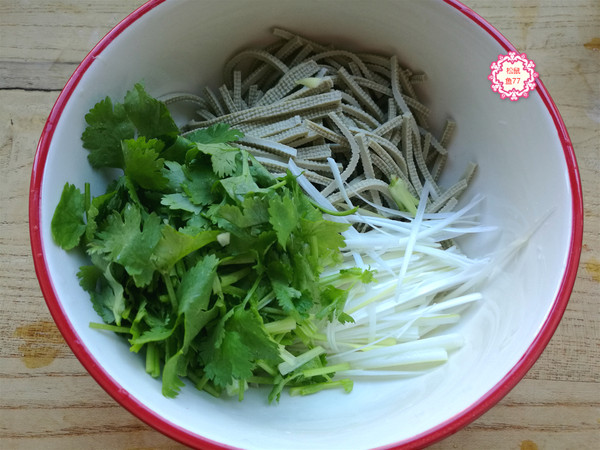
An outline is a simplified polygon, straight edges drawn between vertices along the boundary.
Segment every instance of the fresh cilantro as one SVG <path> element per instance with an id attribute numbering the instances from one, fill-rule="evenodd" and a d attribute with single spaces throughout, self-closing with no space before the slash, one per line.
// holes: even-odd
<path id="1" fill-rule="evenodd" d="M 81 267 L 77 275 L 99 317 L 106 323 L 95 327 L 126 334 L 132 352 L 145 359 L 146 373 L 161 378 L 164 396 L 177 397 L 187 376 L 195 386 L 216 396 L 226 391 L 241 398 L 249 384 L 263 381 L 273 387 L 268 400 L 278 399 L 285 385 L 293 384 L 294 392 L 314 392 L 339 385 L 322 375 L 327 361 L 315 339 L 316 321 L 353 321 L 343 310 L 349 290 L 357 283 L 371 283 L 374 274 L 358 269 L 344 269 L 324 278 L 322 271 L 342 261 L 343 233 L 349 225 L 328 221 L 303 192 L 292 173 L 276 179 L 250 154 L 234 145 L 243 134 L 223 123 L 181 135 L 165 104 L 149 96 L 140 83 L 126 94 L 122 104 L 107 98 L 97 103 L 86 116 L 87 127 L 81 138 L 93 168 L 116 168 L 123 171 L 101 196 L 90 198 L 88 185 L 83 193 L 76 186 L 66 183 L 51 222 L 52 237 L 62 248 L 86 251 L 91 263 Z"/>
<path id="2" fill-rule="evenodd" d="M 162 383 L 162 394 L 166 397 L 173 398 L 177 396 L 180 390 L 180 388 L 184 386 L 184 382 L 179 377 L 179 363 L 183 352 L 180 350 L 166 361 L 163 371 Z"/>
<path id="3" fill-rule="evenodd" d="M 261 189 L 256 183 L 250 172 L 250 168 L 249 159 L 245 151 L 242 151 L 238 154 L 242 156 L 242 163 L 241 172 L 239 175 L 221 179 L 220 184 L 231 199 L 241 201 L 248 194 L 263 192 Z"/>
<path id="4" fill-rule="evenodd" d="M 186 176 L 180 163 L 175 161 L 165 160 L 164 165 L 162 172 L 162 176 L 167 179 L 167 190 L 171 192 L 179 192 L 182 190 L 182 186 L 186 180 Z"/>
<path id="5" fill-rule="evenodd" d="M 189 140 L 182 136 L 177 136 L 172 144 L 167 146 L 160 155 L 168 161 L 183 163 L 185 162 L 186 156 L 190 150 L 192 150 L 196 147 L 195 143 Z"/>
<path id="6" fill-rule="evenodd" d="M 56 243 L 66 250 L 70 250 L 78 245 L 81 237 L 86 232 L 86 223 L 84 222 L 85 204 L 85 197 L 77 187 L 71 184 L 66 183 L 51 221 L 51 233 Z"/>
<path id="7" fill-rule="evenodd" d="M 141 211 L 135 206 L 127 205 L 122 214 L 115 212 L 107 218 L 106 228 L 96 234 L 97 238 L 90 243 L 90 252 L 104 255 L 107 260 L 120 264 L 125 268 L 128 274 L 132 276 L 137 286 L 145 286 L 151 282 L 154 270 L 149 262 L 154 249 L 158 243 L 161 236 L 160 218 L 154 214 L 147 215 L 143 221 Z"/>
<path id="8" fill-rule="evenodd" d="M 281 247 L 285 248 L 288 240 L 293 231 L 298 227 L 299 215 L 295 205 L 292 199 L 289 195 L 280 196 L 269 199 L 269 206 L 268 210 L 270 219 L 269 219 L 277 235 L 278 241 Z"/>
<path id="9" fill-rule="evenodd" d="M 236 141 L 242 137 L 243 137 L 243 133 L 235 129 L 231 129 L 228 124 L 221 123 L 209 128 L 195 130 L 187 134 L 186 138 L 191 141 L 202 144 L 227 144 Z"/>
<path id="10" fill-rule="evenodd" d="M 144 136 L 149 139 L 154 138 L 168 138 L 175 140 L 179 133 L 179 129 L 172 118 L 168 109 L 164 103 L 158 100 L 153 98 L 147 94 L 142 84 L 137 83 L 132 90 L 128 91 L 125 97 L 124 104 L 124 108 L 129 118 L 136 128 L 139 136 Z"/>
<path id="11" fill-rule="evenodd" d="M 155 267 L 160 271 L 165 273 L 169 270 L 180 260 L 191 253 L 215 241 L 220 233 L 218 230 L 210 230 L 202 231 L 193 236 L 176 230 L 170 226 L 164 225 L 161 231 L 162 235 L 154 249 L 152 257 L 152 261 Z"/>
<path id="12" fill-rule="evenodd" d="M 191 342 L 205 325 L 216 315 L 216 310 L 209 310 L 210 296 L 219 261 L 214 255 L 207 255 L 185 273 L 181 280 L 177 294 L 179 315 L 183 315 L 184 319 L 184 327 L 185 331 L 184 336 L 183 351 L 186 352 Z"/>
<path id="13" fill-rule="evenodd" d="M 213 338 L 209 340 L 201 355 L 207 363 L 205 369 L 207 375 L 218 387 L 225 387 L 235 380 L 250 378 L 258 360 L 262 360 L 276 364 L 281 360 L 277 345 L 264 329 L 262 320 L 256 311 L 236 307 L 232 316 L 221 322 L 213 332 Z"/>
<path id="14" fill-rule="evenodd" d="M 97 103 L 84 118 L 88 125 L 82 136 L 83 147 L 90 151 L 88 159 L 92 167 L 97 168 L 107 167 L 122 168 L 124 163 L 121 147 L 122 140 L 130 139 L 135 136 L 135 127 L 128 117 L 123 105 L 118 103 L 114 105 L 108 96 L 105 99 Z"/>
<path id="15" fill-rule="evenodd" d="M 268 223 L 270 217 L 268 209 L 268 203 L 261 197 L 251 195 L 247 195 L 239 205 L 226 204 L 220 207 L 216 213 L 217 216 L 224 219 L 240 228 L 246 228 Z"/>
<path id="16" fill-rule="evenodd" d="M 210 159 L 214 173 L 220 178 L 232 175 L 238 167 L 237 160 L 240 154 L 238 149 L 230 146 L 227 144 L 217 143 L 215 144 L 197 144 L 197 150 L 203 154 L 210 155 Z M 195 156 L 198 154 L 194 152 L 188 152 L 188 160 L 192 154 Z"/>
<path id="17" fill-rule="evenodd" d="M 180 210 L 185 211 L 196 214 L 200 214 L 203 208 L 193 203 L 191 199 L 186 194 L 182 193 L 174 193 L 172 194 L 167 194 L 162 197 L 161 203 L 166 206 L 173 210 Z"/>
<path id="18" fill-rule="evenodd" d="M 166 187 L 169 180 L 163 175 L 164 159 L 158 157 L 164 145 L 162 141 L 155 139 L 151 139 L 147 141 L 143 136 L 135 140 L 127 140 L 123 141 L 122 146 L 124 161 L 124 171 L 126 175 L 144 189 L 161 191 Z"/>
<path id="19" fill-rule="evenodd" d="M 194 165 L 185 171 L 185 180 L 182 180 L 181 185 L 182 188 L 192 203 L 196 205 L 209 205 L 218 200 L 218 196 L 214 191 L 215 184 L 219 181 L 219 177 L 206 165 Z"/>

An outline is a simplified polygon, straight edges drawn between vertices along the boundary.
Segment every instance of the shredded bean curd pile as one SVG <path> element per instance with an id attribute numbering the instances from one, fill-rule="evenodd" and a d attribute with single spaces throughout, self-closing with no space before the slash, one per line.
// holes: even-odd
<path id="1" fill-rule="evenodd" d="M 203 96 L 174 96 L 165 102 L 190 101 L 198 103 L 198 119 L 188 123 L 187 129 L 203 128 L 218 123 L 226 123 L 246 134 L 238 143 L 239 147 L 248 150 L 264 165 L 275 173 L 285 173 L 290 158 L 331 203 L 342 208 L 351 208 L 348 201 L 362 195 L 377 205 L 395 205 L 398 200 L 413 215 L 425 182 L 430 182 L 431 190 L 427 200 L 426 212 L 448 211 L 453 208 L 475 170 L 474 163 L 468 166 L 463 177 L 447 190 L 437 184 L 447 158 L 446 148 L 456 124 L 449 119 L 440 138 L 436 139 L 427 129 L 428 108 L 419 101 L 413 86 L 426 80 L 425 75 L 401 67 L 396 56 L 387 57 L 375 54 L 358 54 L 317 43 L 281 29 L 274 29 L 273 33 L 281 39 L 267 49 L 253 49 L 242 51 L 228 61 L 224 69 L 225 83 L 216 92 L 205 86 Z M 401 185 L 390 193 L 389 183 Z M 339 187 L 341 183 L 348 183 L 344 193 Z"/>

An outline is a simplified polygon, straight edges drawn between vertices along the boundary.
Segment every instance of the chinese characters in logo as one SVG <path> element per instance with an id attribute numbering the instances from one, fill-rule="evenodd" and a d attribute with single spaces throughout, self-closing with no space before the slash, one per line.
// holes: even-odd
<path id="1" fill-rule="evenodd" d="M 497 60 L 490 65 L 491 73 L 488 78 L 492 82 L 491 87 L 493 91 L 499 93 L 502 99 L 508 98 L 512 101 L 516 101 L 521 97 L 528 97 L 528 93 L 536 87 L 536 79 L 539 75 L 534 71 L 535 63 L 527 58 L 524 53 L 519 55 L 515 52 L 509 52 L 509 55 L 499 55 Z"/>

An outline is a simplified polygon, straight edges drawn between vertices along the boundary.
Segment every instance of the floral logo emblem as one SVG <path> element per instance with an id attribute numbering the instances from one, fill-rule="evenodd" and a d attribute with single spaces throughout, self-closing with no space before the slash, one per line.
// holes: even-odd
<path id="1" fill-rule="evenodd" d="M 508 98 L 512 101 L 516 101 L 521 97 L 528 97 L 528 93 L 536 87 L 536 79 L 539 75 L 534 71 L 535 63 L 527 58 L 525 53 L 519 54 L 510 51 L 508 55 L 499 55 L 497 60 L 490 65 L 491 73 L 487 78 L 492 81 L 491 89 L 499 94 L 502 99 Z"/>

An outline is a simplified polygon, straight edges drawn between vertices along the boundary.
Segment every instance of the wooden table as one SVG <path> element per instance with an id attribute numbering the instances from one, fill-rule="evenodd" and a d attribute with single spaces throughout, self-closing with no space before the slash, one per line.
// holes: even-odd
<path id="1" fill-rule="evenodd" d="M 0 448 L 181 448 L 177 443 L 153 430 L 123 409 L 96 384 L 69 350 L 48 313 L 35 276 L 29 244 L 27 207 L 30 173 L 36 147 L 44 122 L 65 81 L 90 49 L 112 26 L 141 4 L 142 0 L 97 0 L 89 3 L 78 0 L 0 0 L 0 297 L 3 305 L 0 311 Z M 495 25 L 515 46 L 538 64 L 536 68 L 561 112 L 573 142 L 580 167 L 585 203 L 585 227 L 583 251 L 576 284 L 566 313 L 548 348 L 521 383 L 494 408 L 463 430 L 432 447 L 436 449 L 600 449 L 600 189 L 600 3 L 596 0 L 577 0 L 566 2 L 547 0 L 507 1 L 469 0 L 465 3 Z"/>

